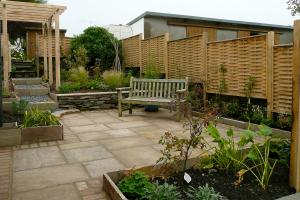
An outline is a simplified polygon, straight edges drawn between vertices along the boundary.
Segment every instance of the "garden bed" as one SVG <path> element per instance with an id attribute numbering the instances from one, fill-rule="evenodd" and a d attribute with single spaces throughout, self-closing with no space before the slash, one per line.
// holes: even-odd
<path id="1" fill-rule="evenodd" d="M 21 144 L 21 132 L 17 125 L 17 123 L 4 123 L 2 128 L 1 126 L 0 129 L 0 147 L 13 146 Z"/>
<path id="2" fill-rule="evenodd" d="M 263 191 L 259 186 L 255 179 L 250 175 L 245 177 L 245 178 L 241 185 L 237 186 L 234 184 L 237 179 L 235 175 L 221 170 L 213 169 L 197 169 L 191 168 L 186 172 L 192 177 L 192 181 L 189 184 L 184 181 L 182 173 L 173 173 L 168 175 L 166 180 L 163 180 L 159 177 L 165 177 L 167 174 L 160 174 L 160 168 L 156 166 L 145 167 L 132 170 L 122 170 L 108 173 L 103 175 L 103 190 L 114 200 L 123 200 L 127 199 L 117 186 L 118 182 L 124 178 L 127 173 L 134 171 L 141 171 L 153 178 L 153 182 L 158 181 L 162 183 L 166 182 L 177 186 L 178 190 L 185 197 L 185 193 L 188 187 L 192 186 L 195 188 L 207 184 L 212 187 L 223 196 L 226 197 L 223 199 L 236 200 L 240 199 L 243 200 L 268 200 L 275 199 L 295 193 L 295 191 L 289 187 L 289 170 L 285 167 L 281 165 L 278 165 L 274 172 L 273 178 L 271 178 L 270 184 L 268 192 Z"/>

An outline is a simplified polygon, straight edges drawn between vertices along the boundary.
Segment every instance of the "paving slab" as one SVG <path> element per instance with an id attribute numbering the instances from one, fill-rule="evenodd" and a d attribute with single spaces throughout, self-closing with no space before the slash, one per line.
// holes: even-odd
<path id="1" fill-rule="evenodd" d="M 109 159 L 98 160 L 89 162 L 85 162 L 84 165 L 88 172 L 90 176 L 94 178 L 98 177 L 102 178 L 103 174 L 109 172 L 120 170 L 125 168 L 126 167 L 117 160 L 113 158 L 107 158 Z"/>
<path id="2" fill-rule="evenodd" d="M 112 157 L 113 155 L 104 148 L 100 146 L 96 146 L 92 147 L 89 147 L 73 149 L 63 150 L 63 154 L 64 154 L 68 163 L 72 163 L 89 161 L 103 159 Z"/>
<path id="3" fill-rule="evenodd" d="M 35 190 L 26 192 L 18 193 L 14 194 L 12 199 L 15 200 L 81 200 L 80 196 L 77 194 L 76 189 L 73 184 L 69 184 L 65 185 L 61 185 L 53 187 L 43 189 L 39 190 Z"/>
<path id="4" fill-rule="evenodd" d="M 69 127 L 72 132 L 77 134 L 89 132 L 99 132 L 104 131 L 109 129 L 108 127 L 102 124 L 92 124 L 92 125 L 76 126 Z"/>
<path id="5" fill-rule="evenodd" d="M 75 143 L 65 144 L 60 145 L 60 149 L 65 150 L 78 148 L 82 148 L 87 147 L 99 145 L 99 143 L 95 141 L 89 141 L 87 142 L 79 142 Z"/>
<path id="6" fill-rule="evenodd" d="M 111 123 L 105 124 L 109 127 L 113 129 L 117 129 L 132 128 L 137 127 L 148 126 L 152 125 L 150 123 L 143 121 L 134 121 L 130 122 L 126 122 L 116 123 Z"/>
<path id="7" fill-rule="evenodd" d="M 89 132 L 82 134 L 78 135 L 78 136 L 82 142 L 87 141 L 94 141 L 106 139 L 111 138 L 112 136 L 104 132 Z"/>
<path id="8" fill-rule="evenodd" d="M 132 131 L 128 129 L 115 129 L 111 130 L 105 131 L 105 133 L 110 135 L 114 137 L 126 137 L 133 136 L 137 136 L 137 134 Z"/>
<path id="9" fill-rule="evenodd" d="M 126 167 L 134 167 L 150 165 L 155 164 L 156 162 L 159 158 L 161 156 L 159 152 L 150 147 L 136 147 L 132 148 L 116 150 L 112 151 L 112 152 L 118 160 L 122 162 Z"/>
<path id="10" fill-rule="evenodd" d="M 53 146 L 51 147 L 36 148 L 32 149 L 18 150 L 14 152 L 14 171 L 26 170 L 31 169 L 50 166 L 56 165 L 63 164 L 65 163 L 64 159 L 58 148 L 59 147 Z"/>
<path id="11" fill-rule="evenodd" d="M 81 164 L 73 164 L 71 165 L 63 165 L 51 167 L 35 169 L 23 171 L 15 172 L 13 178 L 13 192 L 23 192 L 38 189 L 42 189 L 48 187 L 75 182 L 85 180 L 89 178 L 86 172 Z"/>
<path id="12" fill-rule="evenodd" d="M 140 146 L 151 145 L 152 143 L 151 141 L 139 136 L 136 136 L 132 137 L 128 137 L 120 139 L 118 138 L 103 140 L 102 140 L 98 142 L 105 146 L 108 150 L 112 150 L 121 149 L 127 148 Z M 130 156 L 129 154 L 128 156 Z"/>

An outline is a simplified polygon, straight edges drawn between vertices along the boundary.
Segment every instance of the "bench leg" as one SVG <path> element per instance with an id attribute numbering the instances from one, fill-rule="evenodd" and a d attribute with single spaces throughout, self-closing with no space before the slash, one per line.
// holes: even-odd
<path id="1" fill-rule="evenodd" d="M 118 116 L 121 117 L 122 117 L 122 104 L 120 103 L 118 103 Z"/>
<path id="2" fill-rule="evenodd" d="M 178 123 L 181 119 L 180 106 L 180 100 L 178 97 L 176 100 L 176 120 Z"/>
<path id="3" fill-rule="evenodd" d="M 129 104 L 129 114 L 132 114 L 132 104 Z"/>

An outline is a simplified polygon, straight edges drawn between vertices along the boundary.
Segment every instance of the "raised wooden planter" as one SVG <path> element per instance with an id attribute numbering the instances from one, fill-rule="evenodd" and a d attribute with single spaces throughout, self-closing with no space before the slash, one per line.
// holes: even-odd
<path id="1" fill-rule="evenodd" d="M 125 196 L 119 189 L 117 186 L 118 182 L 124 178 L 126 173 L 127 174 L 130 172 L 139 171 L 143 172 L 150 177 L 164 176 L 168 176 L 175 172 L 175 169 L 164 165 L 150 165 L 152 166 L 147 166 L 138 168 L 122 170 L 107 173 L 103 174 L 103 189 L 109 196 L 112 200 L 128 200 Z M 187 163 L 187 168 L 189 169 L 196 165 L 195 164 L 199 162 L 199 158 L 190 158 Z M 176 162 L 176 166 L 182 167 L 183 166 L 183 162 L 181 161 L 177 163 Z"/>
<path id="2" fill-rule="evenodd" d="M 59 140 L 63 140 L 63 127 L 60 123 L 60 125 L 54 126 L 47 126 L 35 127 L 25 128 L 21 128 L 21 143 L 23 144 L 27 144 L 41 142 L 55 141 Z"/>
<path id="3" fill-rule="evenodd" d="M 4 126 L 2 127 L 0 127 L 0 147 L 15 146 L 21 144 L 21 130 L 17 127 L 17 123 L 7 123 L 9 124 L 4 124 Z"/>

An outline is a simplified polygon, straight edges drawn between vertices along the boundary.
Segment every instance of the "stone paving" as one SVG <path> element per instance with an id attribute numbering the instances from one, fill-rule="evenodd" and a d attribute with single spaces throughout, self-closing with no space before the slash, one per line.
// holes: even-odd
<path id="1" fill-rule="evenodd" d="M 161 148 L 157 143 L 160 137 L 166 131 L 170 131 L 176 134 L 183 134 L 182 124 L 174 121 L 174 114 L 176 114 L 163 109 L 156 113 L 146 113 L 140 109 L 135 109 L 132 115 L 126 114 L 121 118 L 117 117 L 117 110 L 112 110 L 76 113 L 63 116 L 61 121 L 64 125 L 64 141 L 43 143 L 14 147 L 12 151 L 8 149 L 0 151 L 0 161 L 4 163 L 4 169 L 0 168 L 0 182 L 3 178 L 5 184 L 0 186 L 0 199 L 9 199 L 8 185 L 11 185 L 12 200 L 77 200 L 81 199 L 86 200 L 99 200 L 108 199 L 107 195 L 102 191 L 102 177 L 103 173 L 127 168 L 154 164 L 159 157 Z M 223 130 L 229 128 L 223 124 L 218 126 Z M 12 169 L 12 179 L 9 175 L 9 169 Z M 13 160 L 13 167 L 11 167 L 11 151 Z"/>

